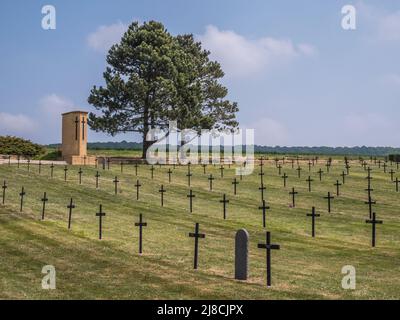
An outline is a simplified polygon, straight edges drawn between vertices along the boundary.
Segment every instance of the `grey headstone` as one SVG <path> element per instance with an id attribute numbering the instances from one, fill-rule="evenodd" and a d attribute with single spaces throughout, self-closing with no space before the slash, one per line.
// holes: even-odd
<path id="1" fill-rule="evenodd" d="M 240 280 L 247 280 L 248 272 L 248 248 L 249 234 L 245 229 L 241 229 L 237 231 L 235 238 L 235 279 Z"/>

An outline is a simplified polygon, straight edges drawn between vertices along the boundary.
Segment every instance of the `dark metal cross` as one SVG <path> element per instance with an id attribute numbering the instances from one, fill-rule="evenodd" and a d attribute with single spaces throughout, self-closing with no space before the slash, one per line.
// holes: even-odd
<path id="1" fill-rule="evenodd" d="M 188 180 L 188 185 L 190 188 L 191 182 L 191 180 L 192 174 L 190 170 L 190 165 L 188 165 L 188 171 L 186 175 Z"/>
<path id="2" fill-rule="evenodd" d="M 99 238 L 101 241 L 102 237 L 102 219 L 105 215 L 106 217 L 106 213 L 102 211 L 102 205 L 100 204 L 99 212 L 95 215 L 99 217 Z"/>
<path id="3" fill-rule="evenodd" d="M 327 161 L 325 167 L 326 165 L 327 173 L 329 173 L 329 170 L 331 165 L 329 161 Z"/>
<path id="4" fill-rule="evenodd" d="M 23 210 L 23 203 L 24 197 L 26 194 L 25 189 L 24 191 L 24 187 L 23 186 L 20 195 L 19 193 L 20 197 L 20 212 L 24 211 Z"/>
<path id="5" fill-rule="evenodd" d="M 136 191 L 137 195 L 137 200 L 139 200 L 139 189 L 141 186 L 140 182 L 139 181 L 138 179 L 135 185 L 136 189 L 137 193 Z"/>
<path id="6" fill-rule="evenodd" d="M 45 214 L 46 202 L 48 202 L 48 199 L 45 191 L 43 197 L 41 200 L 43 202 L 42 211 L 42 220 L 44 220 Z"/>
<path id="7" fill-rule="evenodd" d="M 258 174 L 260 177 L 260 183 L 263 184 L 263 176 L 266 174 L 262 171 L 259 173 Z"/>
<path id="8" fill-rule="evenodd" d="M 6 190 L 8 187 L 6 181 L 4 180 L 2 187 L 3 191 L 2 189 L 3 193 L 2 191 L 2 202 L 3 206 L 5 204 L 5 200 Z"/>
<path id="9" fill-rule="evenodd" d="M 322 174 L 324 173 L 320 167 L 320 170 L 318 171 L 319 175 L 319 180 L 322 181 Z"/>
<path id="10" fill-rule="evenodd" d="M 343 170 L 341 175 L 342 179 L 342 184 L 345 184 L 345 180 L 346 174 Z"/>
<path id="11" fill-rule="evenodd" d="M 194 269 L 197 269 L 198 267 L 198 250 L 199 238 L 205 238 L 205 234 L 203 234 L 199 233 L 199 223 L 196 223 L 195 226 L 195 232 L 193 233 L 189 233 L 189 237 L 194 237 L 195 239 L 194 259 Z"/>
<path id="12" fill-rule="evenodd" d="M 266 201 L 264 200 L 262 200 L 262 206 L 258 206 L 259 210 L 262 210 L 263 218 L 263 228 L 267 227 L 266 226 L 266 210 L 270 209 L 270 207 L 266 205 Z"/>
<path id="13" fill-rule="evenodd" d="M 395 172 L 392 168 L 389 173 L 390 173 L 391 177 L 391 180 L 393 183 L 394 179 L 394 174 Z"/>
<path id="14" fill-rule="evenodd" d="M 67 181 L 67 174 L 68 168 L 66 165 L 64 168 L 64 181 Z"/>
<path id="15" fill-rule="evenodd" d="M 96 180 L 96 189 L 100 188 L 99 187 L 99 178 L 100 176 L 99 171 L 97 171 L 95 176 Z"/>
<path id="16" fill-rule="evenodd" d="M 150 169 L 151 173 L 151 179 L 153 179 L 154 175 L 154 171 L 155 169 L 153 165 L 152 165 Z"/>
<path id="17" fill-rule="evenodd" d="M 301 176 L 301 172 L 302 168 L 299 166 L 296 170 L 298 173 L 298 178 L 302 177 Z"/>
<path id="18" fill-rule="evenodd" d="M 71 227 L 72 210 L 76 207 L 73 202 L 73 200 L 71 197 L 69 205 L 68 204 L 67 209 L 69 209 L 68 218 L 68 229 L 72 228 Z"/>
<path id="19" fill-rule="evenodd" d="M 82 174 L 83 172 L 81 168 L 80 167 L 78 172 L 79 176 L 79 183 L 81 186 L 82 182 Z"/>
<path id="20" fill-rule="evenodd" d="M 368 172 L 368 176 L 370 176 L 370 175 L 373 170 L 373 169 L 369 167 L 365 170 Z"/>
<path id="21" fill-rule="evenodd" d="M 190 213 L 192 213 L 192 207 L 193 209 L 192 203 L 193 201 L 192 200 L 195 196 L 192 191 L 192 189 L 190 189 L 189 194 L 188 196 L 187 194 L 187 198 L 189 198 L 189 205 Z"/>
<path id="22" fill-rule="evenodd" d="M 230 201 L 226 199 L 226 194 L 223 194 L 223 199 L 219 201 L 221 202 L 219 203 L 223 203 L 223 217 L 225 221 L 226 218 L 226 206 L 229 202 Z"/>
<path id="23" fill-rule="evenodd" d="M 213 180 L 215 179 L 211 173 L 208 178 L 209 182 L 209 190 L 212 191 L 213 187 Z"/>
<path id="24" fill-rule="evenodd" d="M 75 140 L 78 140 L 78 132 L 79 120 L 77 116 L 75 119 Z"/>
<path id="25" fill-rule="evenodd" d="M 350 174 L 350 170 L 351 166 L 348 164 L 347 163 L 345 167 L 346 169 L 346 174 L 349 175 Z"/>
<path id="26" fill-rule="evenodd" d="M 202 164 L 203 170 L 203 174 L 206 174 L 206 170 L 207 164 Z"/>
<path id="27" fill-rule="evenodd" d="M 41 167 L 42 165 L 41 160 L 39 160 L 38 165 L 38 170 L 39 176 L 41 173 Z"/>
<path id="28" fill-rule="evenodd" d="M 171 177 L 172 171 L 170 167 L 168 171 L 167 170 L 168 176 L 168 180 L 170 184 L 171 182 Z"/>
<path id="29" fill-rule="evenodd" d="M 332 196 L 331 197 L 331 193 L 329 192 L 328 192 L 328 196 L 323 198 L 326 199 L 327 199 L 328 203 L 328 211 L 330 214 L 331 210 L 331 200 L 335 198 Z"/>
<path id="30" fill-rule="evenodd" d="M 138 163 L 136 163 L 134 164 L 135 170 L 135 174 L 137 177 L 138 171 Z"/>
<path id="31" fill-rule="evenodd" d="M 309 172 L 311 172 L 311 168 L 312 164 L 310 159 L 308 162 L 308 166 Z"/>
<path id="32" fill-rule="evenodd" d="M 386 173 L 387 164 L 385 161 L 383 165 L 384 173 Z"/>
<path id="33" fill-rule="evenodd" d="M 165 190 L 163 185 L 162 184 L 160 190 L 159 188 L 159 192 L 161 195 L 161 206 L 165 205 L 164 204 L 164 193 L 166 192 L 166 188 Z"/>
<path id="34" fill-rule="evenodd" d="M 266 242 L 264 243 L 260 243 L 258 244 L 258 248 L 267 250 L 266 251 L 266 262 L 267 282 L 267 287 L 271 286 L 271 250 L 278 250 L 280 249 L 280 245 L 276 244 L 271 244 L 271 236 L 269 231 L 267 231 L 266 234 Z"/>
<path id="35" fill-rule="evenodd" d="M 376 203 L 376 201 L 373 201 L 371 196 L 369 192 L 368 199 L 369 200 L 364 203 L 367 204 L 368 204 L 369 210 L 369 216 L 371 220 L 372 217 L 372 205 L 375 205 Z"/>
<path id="36" fill-rule="evenodd" d="M 397 176 L 396 179 L 392 182 L 396 184 L 396 192 L 399 192 L 399 180 Z"/>
<path id="37" fill-rule="evenodd" d="M 115 186 L 115 195 L 119 194 L 118 193 L 118 183 L 121 181 L 119 181 L 117 176 L 115 176 L 115 180 L 114 178 L 113 182 Z"/>
<path id="38" fill-rule="evenodd" d="M 292 197 L 292 206 L 295 207 L 295 196 L 299 193 L 297 192 L 296 192 L 294 187 L 293 187 L 291 192 L 289 192 L 289 195 L 293 196 Z"/>
<path id="39" fill-rule="evenodd" d="M 237 193 L 237 186 L 239 183 L 235 177 L 232 183 L 232 184 L 234 188 L 234 195 L 238 194 Z"/>
<path id="40" fill-rule="evenodd" d="M 286 188 L 286 184 L 288 176 L 285 172 L 284 175 L 280 178 L 282 178 L 284 183 L 284 187 Z"/>
<path id="41" fill-rule="evenodd" d="M 28 173 L 30 170 L 30 164 L 31 160 L 29 158 L 27 161 L 27 167 Z"/>
<path id="42" fill-rule="evenodd" d="M 278 175 L 282 175 L 281 174 L 282 165 L 280 164 L 277 166 L 278 170 Z"/>
<path id="43" fill-rule="evenodd" d="M 50 177 L 53 178 L 54 168 L 54 163 L 52 163 L 50 167 Z"/>
<path id="44" fill-rule="evenodd" d="M 343 184 L 339 183 L 339 181 L 338 179 L 334 185 L 335 187 L 336 185 L 336 190 L 337 192 L 336 191 L 337 196 L 340 196 L 340 186 Z"/>
<path id="45" fill-rule="evenodd" d="M 220 171 L 221 178 L 223 178 L 223 176 L 224 166 L 221 165 L 219 169 Z"/>
<path id="46" fill-rule="evenodd" d="M 121 160 L 120 165 L 120 170 L 122 174 L 123 172 L 123 166 L 124 164 Z"/>
<path id="47" fill-rule="evenodd" d="M 258 189 L 261 191 L 261 201 L 265 200 L 264 199 L 264 190 L 266 190 L 266 188 L 262 182 L 261 185 Z"/>
<path id="48" fill-rule="evenodd" d="M 139 254 L 142 254 L 142 250 L 143 236 L 143 227 L 146 227 L 147 225 L 147 223 L 145 222 L 143 222 L 143 218 L 141 213 L 139 216 L 139 222 L 134 224 L 136 225 L 135 226 L 139 227 Z"/>
<path id="49" fill-rule="evenodd" d="M 316 214 L 315 207 L 312 207 L 312 212 L 311 214 L 307 214 L 307 216 L 311 216 L 312 218 L 312 237 L 315 237 L 315 219 L 316 217 L 320 217 L 320 214 Z"/>
<path id="50" fill-rule="evenodd" d="M 311 176 L 309 176 L 307 180 L 306 178 L 306 182 L 308 182 L 308 189 L 310 193 L 311 191 L 311 182 L 315 181 L 312 179 L 311 180 Z"/>
<path id="51" fill-rule="evenodd" d="M 366 220 L 366 223 L 372 224 L 372 247 L 375 247 L 376 243 L 376 224 L 383 224 L 383 221 L 381 220 L 376 220 L 376 214 L 377 213 L 373 212 L 372 217 L 372 219 L 368 220 Z"/>

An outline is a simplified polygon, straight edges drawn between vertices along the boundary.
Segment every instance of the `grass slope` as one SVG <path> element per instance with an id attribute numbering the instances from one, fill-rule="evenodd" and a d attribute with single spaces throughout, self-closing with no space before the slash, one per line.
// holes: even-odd
<path id="1" fill-rule="evenodd" d="M 225 169 L 224 178 L 220 178 L 218 166 L 209 165 L 206 172 L 215 175 L 213 192 L 209 192 L 207 177 L 200 166 L 192 166 L 192 188 L 195 195 L 193 214 L 188 211 L 187 167 L 173 169 L 172 182 L 168 183 L 167 167 L 156 167 L 153 180 L 148 166 L 140 165 L 137 178 L 133 166 L 125 166 L 123 174 L 115 164 L 109 171 L 100 171 L 100 190 L 95 189 L 95 168 L 83 167 L 83 185 L 78 184 L 78 167 L 69 167 L 67 182 L 64 182 L 63 167 L 55 167 L 54 178 L 50 179 L 50 167 L 43 167 L 40 176 L 35 166 L 28 172 L 26 166 L 0 166 L 0 182 L 7 179 L 6 204 L 0 208 L 0 299 L 284 299 L 400 299 L 400 264 L 399 245 L 400 241 L 399 196 L 388 174 L 372 164 L 374 209 L 384 224 L 377 227 L 377 248 L 371 248 L 371 225 L 367 225 L 368 207 L 363 203 L 366 199 L 366 173 L 357 161 L 351 163 L 350 175 L 341 189 L 341 196 L 334 199 L 332 213 L 328 215 L 325 197 L 328 191 L 335 192 L 334 184 L 343 170 L 344 162 L 335 162 L 329 174 L 324 174 L 323 181 L 319 181 L 317 171 L 321 168 L 326 171 L 322 158 L 310 174 L 314 180 L 311 194 L 305 181 L 309 174 L 306 162 L 302 163 L 302 177 L 286 162 L 282 171 L 290 175 L 286 190 L 273 161 L 265 164 L 266 199 L 271 208 L 267 213 L 267 228 L 272 234 L 272 242 L 281 244 L 281 250 L 272 252 L 273 285 L 270 289 L 265 286 L 265 251 L 257 248 L 257 243 L 265 240 L 260 205 L 258 166 L 252 176 L 244 176 L 238 187 L 238 195 L 233 196 L 234 169 Z M 250 235 L 249 281 L 244 282 L 234 281 L 234 233 L 241 228 L 246 228 Z M 192 270 L 194 241 L 187 234 L 193 232 L 195 222 L 200 222 L 200 231 L 206 233 L 206 239 L 200 239 L 199 270 Z M 57 290 L 41 290 L 42 266 L 55 265 L 57 276 Z M 343 290 L 341 268 L 346 265 L 354 265 L 357 273 L 357 290 Z M 134 226 L 140 212 L 148 224 L 144 231 L 144 254 L 138 255 L 138 228 Z M 321 216 L 316 223 L 316 239 L 311 238 L 311 220 L 306 215 L 314 205 Z M 105 210 L 103 240 L 98 240 L 98 213 L 99 203 Z M 67 230 L 67 204 L 72 196 L 76 205 L 72 219 L 72 230 Z M 219 201 L 225 192 L 229 199 L 227 220 L 222 220 L 222 205 Z M 45 190 L 49 199 L 45 220 L 40 221 L 42 203 L 41 199 Z M 27 193 L 23 213 L 19 212 L 19 193 L 23 185 Z M 296 208 L 290 208 L 291 199 L 288 193 L 293 186 L 298 192 Z M 160 206 L 159 189 L 162 183 L 167 190 L 164 207 Z M 113 179 L 116 175 L 121 182 L 118 195 L 114 195 Z M 136 201 L 135 179 L 141 182 L 140 200 Z"/>

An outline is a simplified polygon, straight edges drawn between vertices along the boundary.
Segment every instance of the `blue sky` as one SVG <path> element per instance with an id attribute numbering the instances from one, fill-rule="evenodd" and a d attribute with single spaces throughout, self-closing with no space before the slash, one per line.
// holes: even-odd
<path id="1" fill-rule="evenodd" d="M 42 1 L 2 0 L 0 6 L 0 135 L 9 134 L 21 136 L 42 143 L 61 142 L 61 112 L 74 109 L 93 110 L 86 102 L 91 86 L 103 84 L 102 75 L 105 68 L 105 57 L 108 47 L 119 40 L 122 33 L 132 21 L 157 20 L 163 22 L 171 33 L 193 33 L 222 65 L 226 75 L 223 82 L 229 89 L 229 98 L 239 103 L 240 110 L 238 117 L 241 127 L 255 129 L 255 143 L 269 145 L 309 145 L 348 146 L 359 145 L 400 147 L 400 132 L 398 122 L 400 118 L 400 1 L 373 1 L 259 0 L 251 1 L 224 0 L 214 1 L 164 0 L 142 1 L 93 1 Z M 351 3 L 356 9 L 356 30 L 344 30 L 341 26 L 341 7 Z M 49 4 L 56 8 L 57 30 L 42 30 L 42 7 Z M 102 134 L 90 132 L 89 139 L 93 141 L 139 140 L 130 133 L 112 138 Z"/>

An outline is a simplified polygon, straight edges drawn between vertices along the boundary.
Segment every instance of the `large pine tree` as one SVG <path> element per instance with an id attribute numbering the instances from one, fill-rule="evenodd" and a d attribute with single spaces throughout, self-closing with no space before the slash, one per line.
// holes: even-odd
<path id="1" fill-rule="evenodd" d="M 210 52 L 203 50 L 200 43 L 195 41 L 192 35 L 182 35 L 172 36 L 160 22 L 151 21 L 140 25 L 136 22 L 131 24 L 119 43 L 111 47 L 107 56 L 108 65 L 104 74 L 105 86 L 93 87 L 87 101 L 100 111 L 100 115 L 92 113 L 89 116 L 89 124 L 93 130 L 106 132 L 112 135 L 123 132 L 140 132 L 143 137 L 143 157 L 145 157 L 147 149 L 154 142 L 146 140 L 146 136 L 150 129 L 154 128 L 167 129 L 169 121 L 176 121 L 178 129 L 191 129 L 200 132 L 201 129 L 230 129 L 238 126 L 235 115 L 238 110 L 237 103 L 233 103 L 226 99 L 228 90 L 218 82 L 224 75 L 219 63 L 209 59 Z"/>

